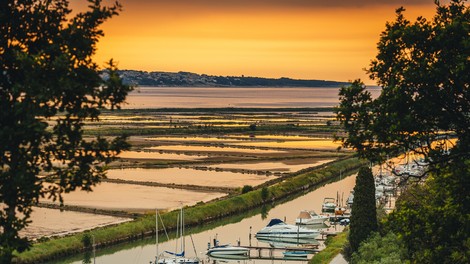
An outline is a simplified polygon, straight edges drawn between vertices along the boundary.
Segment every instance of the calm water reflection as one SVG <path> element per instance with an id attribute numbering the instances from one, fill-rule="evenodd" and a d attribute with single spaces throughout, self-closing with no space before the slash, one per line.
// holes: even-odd
<path id="1" fill-rule="evenodd" d="M 197 227 L 187 231 L 193 232 L 192 237 L 195 243 L 197 255 L 203 259 L 207 259 L 204 253 L 207 248 L 207 243 L 216 237 L 223 244 L 228 243 L 235 244 L 239 239 L 242 245 L 249 245 L 250 241 L 249 236 L 251 227 L 252 238 L 250 243 L 253 245 L 268 246 L 269 245 L 258 241 L 254 238 L 254 234 L 266 225 L 271 218 L 276 218 L 285 219 L 287 223 L 293 224 L 300 210 L 308 209 L 309 210 L 321 211 L 321 205 L 325 197 L 336 197 L 338 193 L 340 196 L 344 194 L 345 200 L 355 185 L 355 176 L 350 176 L 336 182 L 327 184 L 315 190 L 300 196 L 292 200 L 276 206 L 270 209 L 266 208 L 248 212 L 244 215 L 235 217 L 227 220 L 222 226 L 215 226 L 215 224 L 209 224 L 204 227 Z M 96 263 L 143 263 L 147 264 L 154 259 L 156 250 L 154 238 L 134 242 L 109 249 L 101 250 L 97 251 Z M 292 263 L 287 260 L 255 260 L 251 259 L 241 261 L 244 263 Z M 175 245 L 175 240 L 160 243 L 160 250 L 173 250 Z M 78 264 L 83 262 L 83 255 L 70 259 L 61 261 L 56 263 L 71 263 Z M 191 245 L 191 239 L 188 235 L 186 238 L 186 249 L 187 255 L 194 256 L 194 251 Z M 281 254 L 280 250 L 277 254 Z"/>
<path id="2" fill-rule="evenodd" d="M 193 185 L 217 187 L 242 187 L 245 185 L 257 186 L 269 180 L 276 178 L 275 176 L 271 176 L 243 173 L 239 172 L 200 170 L 189 168 L 179 168 L 176 167 L 172 168 L 161 168 L 163 169 L 141 168 L 115 169 L 108 170 L 107 177 L 110 179 L 118 179 L 134 181 L 155 182 L 169 184 Z"/>
<path id="3" fill-rule="evenodd" d="M 229 107 L 248 108 L 252 107 L 269 108 L 296 107 L 296 108 L 307 107 L 331 107 L 338 104 L 338 97 L 339 87 L 333 88 L 295 88 L 291 87 L 283 88 L 231 88 L 227 87 L 223 88 L 203 87 L 139 87 L 127 97 L 127 104 L 123 108 L 222 108 Z M 379 94 L 380 88 L 376 87 L 368 88 L 374 98 Z"/>
<path id="4" fill-rule="evenodd" d="M 32 223 L 19 233 L 31 239 L 39 238 L 44 236 L 59 235 L 80 232 L 98 227 L 112 224 L 116 224 L 132 220 L 132 219 L 95 214 L 69 211 L 62 211 L 54 209 L 43 208 L 37 207 L 33 207 L 33 212 L 31 216 Z"/>
<path id="5" fill-rule="evenodd" d="M 181 204 L 186 205 L 193 205 L 201 201 L 206 202 L 216 198 L 222 197 L 226 195 L 225 193 L 218 193 L 214 192 L 208 193 L 188 190 L 149 186 L 126 184 L 122 184 L 103 182 L 94 187 L 94 191 L 87 193 L 82 191 L 78 191 L 62 194 L 67 205 L 101 209 L 110 210 L 120 210 L 130 212 L 145 213 L 149 211 L 153 212 L 157 206 L 158 209 L 174 209 L 180 207 Z M 43 199 L 41 202 L 51 202 L 53 201 Z"/>

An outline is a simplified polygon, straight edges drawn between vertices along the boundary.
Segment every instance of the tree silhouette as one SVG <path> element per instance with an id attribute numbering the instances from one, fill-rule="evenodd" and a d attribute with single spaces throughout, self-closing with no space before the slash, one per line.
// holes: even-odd
<path id="1" fill-rule="evenodd" d="M 18 232 L 29 224 L 33 205 L 42 197 L 62 200 L 61 194 L 79 189 L 89 191 L 101 179 L 105 172 L 105 164 L 110 162 L 122 149 L 128 147 L 124 137 L 112 139 L 83 137 L 84 121 L 97 121 L 100 115 L 100 109 L 108 108 L 115 109 L 123 102 L 131 87 L 122 84 L 116 72 L 116 67 L 112 60 L 103 72 L 107 79 L 103 81 L 99 67 L 93 62 L 92 57 L 96 50 L 96 43 L 103 33 L 98 27 L 107 19 L 118 14 L 122 7 L 117 2 L 109 7 L 103 6 L 100 0 L 88 0 L 88 10 L 72 16 L 68 0 L 39 1 L 35 0 L 2 0 L 0 4 L 0 188 L 0 224 L 2 231 L 0 235 L 0 263 L 10 263 L 13 250 L 24 251 L 29 245 L 27 239 L 19 237 Z"/>
<path id="2" fill-rule="evenodd" d="M 363 166 L 359 171 L 356 180 L 356 184 L 354 188 L 354 201 L 352 205 L 350 221 L 350 225 L 349 242 L 351 250 L 351 254 L 358 251 L 360 244 L 368 238 L 371 233 L 377 231 L 378 227 L 377 222 L 375 195 L 375 188 L 373 175 L 371 169 Z"/>
<path id="3" fill-rule="evenodd" d="M 396 21 L 387 24 L 378 44 L 378 54 L 368 70 L 371 78 L 377 81 L 382 88 L 380 96 L 373 100 L 361 81 L 357 79 L 351 86 L 342 88 L 340 94 L 340 104 L 336 111 L 338 119 L 348 132 L 347 136 L 340 138 L 344 146 L 355 148 L 361 156 L 373 161 L 384 162 L 388 156 L 396 156 L 404 151 L 423 156 L 433 169 L 451 164 L 455 160 L 470 158 L 470 59 L 470 43 L 469 39 L 470 25 L 470 12 L 465 0 L 452 0 L 449 5 L 441 5 L 437 2 L 436 16 L 430 22 L 421 16 L 413 23 L 404 18 L 404 8 L 397 9 Z"/>
<path id="4" fill-rule="evenodd" d="M 466 263 L 470 262 L 469 237 L 470 218 L 468 216 L 470 200 L 470 128 L 470 9 L 465 0 L 452 0 L 445 6 L 436 1 L 436 14 L 431 21 L 419 16 L 414 23 L 404 18 L 404 8 L 398 8 L 395 21 L 387 24 L 378 44 L 378 53 L 367 72 L 382 88 L 380 96 L 374 100 L 360 80 L 354 81 L 350 86 L 342 88 L 340 92 L 340 104 L 336 110 L 337 117 L 347 132 L 346 136 L 340 138 L 343 146 L 355 148 L 361 157 L 380 162 L 404 152 L 421 155 L 430 165 L 426 173 L 416 176 L 421 179 L 420 184 L 410 187 L 402 193 L 396 204 L 396 208 L 387 219 L 388 230 L 396 233 L 403 242 L 407 251 L 407 257 L 414 263 Z M 354 205 L 358 202 L 355 194 Z M 351 222 L 351 232 L 355 226 Z M 356 212 L 353 207 L 353 217 Z"/>

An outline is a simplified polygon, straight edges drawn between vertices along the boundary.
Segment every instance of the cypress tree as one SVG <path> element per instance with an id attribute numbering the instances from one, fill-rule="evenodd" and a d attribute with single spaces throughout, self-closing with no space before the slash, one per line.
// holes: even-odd
<path id="1" fill-rule="evenodd" d="M 371 169 L 367 167 L 362 167 L 359 171 L 354 189 L 354 201 L 352 207 L 350 222 L 350 231 L 349 236 L 350 252 L 351 254 L 358 251 L 361 242 L 365 241 L 372 232 L 377 231 L 378 228 L 376 212 L 375 191 L 375 187 L 373 175 Z"/>

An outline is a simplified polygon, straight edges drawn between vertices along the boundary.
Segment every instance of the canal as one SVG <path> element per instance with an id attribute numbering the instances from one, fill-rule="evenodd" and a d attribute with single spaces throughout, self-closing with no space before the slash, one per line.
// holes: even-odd
<path id="1" fill-rule="evenodd" d="M 255 233 L 265 226 L 273 218 L 278 218 L 284 220 L 289 224 L 294 224 L 296 218 L 301 210 L 313 210 L 318 213 L 321 212 L 321 205 L 325 197 L 330 197 L 334 198 L 339 197 L 346 200 L 355 183 L 355 174 L 320 186 L 316 189 L 309 192 L 300 194 L 295 198 L 271 206 L 249 211 L 244 214 L 236 216 L 200 227 L 186 228 L 186 234 L 193 233 L 185 236 L 186 252 L 186 256 L 190 257 L 196 255 L 206 263 L 216 263 L 217 261 L 206 257 L 205 252 L 209 243 L 215 238 L 222 244 L 229 244 L 236 245 L 238 240 L 242 246 L 269 246 L 268 244 L 258 241 L 254 236 Z M 156 251 L 155 238 L 149 238 L 104 249 L 98 249 L 95 253 L 90 252 L 58 261 L 53 263 L 71 263 L 75 264 L 84 263 L 143 263 L 147 264 L 155 260 Z M 159 252 L 164 250 L 175 251 L 176 240 L 171 238 L 176 235 L 170 234 L 170 240 L 159 243 Z M 247 260 L 231 260 L 235 262 L 252 263 L 291 263 L 291 260 L 273 260 L 249 259 Z M 282 251 L 274 251 L 275 257 L 282 257 Z M 341 227 L 330 226 L 329 231 L 331 231 Z M 251 241 L 250 238 L 250 229 L 251 231 Z M 192 243 L 194 240 L 194 248 Z"/>

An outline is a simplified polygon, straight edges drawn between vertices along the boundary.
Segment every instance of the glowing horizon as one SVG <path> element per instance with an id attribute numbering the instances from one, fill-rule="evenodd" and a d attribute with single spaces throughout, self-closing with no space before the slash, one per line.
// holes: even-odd
<path id="1" fill-rule="evenodd" d="M 430 0 L 399 1 L 378 1 L 366 0 L 344 3 L 338 0 L 332 0 L 327 2 L 311 0 L 277 0 L 273 1 L 261 0 L 216 1 L 212 0 L 178 0 L 170 1 L 154 0 L 121 0 L 124 10 L 103 25 L 105 36 L 100 40 L 95 60 L 100 65 L 112 58 L 117 62 L 120 69 L 175 72 L 182 71 L 213 75 L 238 76 L 255 76 L 273 78 L 286 77 L 298 79 L 311 79 L 345 81 L 360 78 L 367 83 L 372 83 L 363 69 L 367 68 L 376 54 L 376 45 L 387 21 L 395 20 L 395 9 L 403 5 L 407 10 L 404 15 L 412 22 L 420 15 L 430 18 L 435 10 L 434 2 Z"/>

